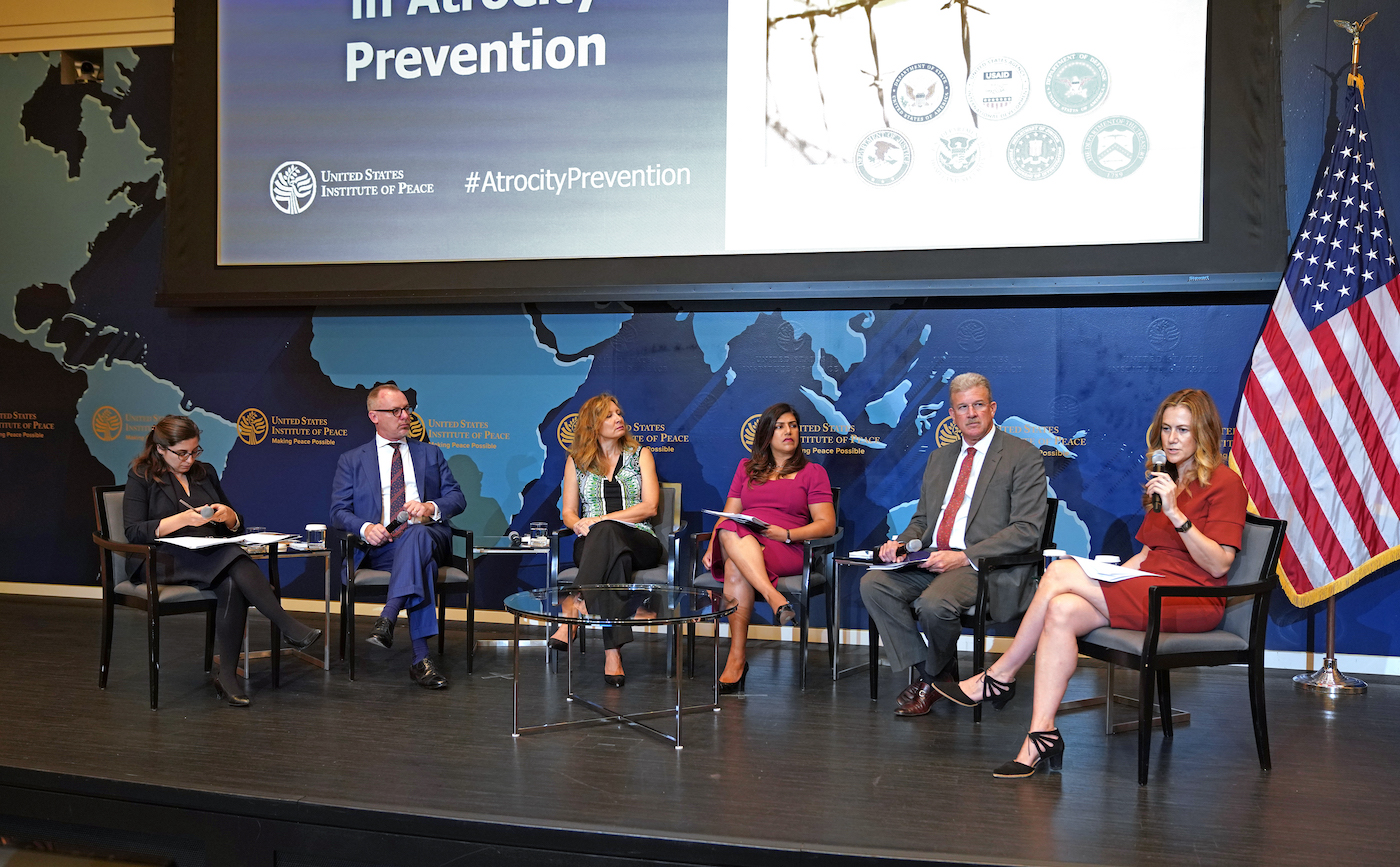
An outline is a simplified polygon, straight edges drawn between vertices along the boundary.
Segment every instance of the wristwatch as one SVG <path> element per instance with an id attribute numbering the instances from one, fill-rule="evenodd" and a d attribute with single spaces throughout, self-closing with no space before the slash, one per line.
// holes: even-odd
<path id="1" fill-rule="evenodd" d="M 1193 525 L 1188 518 L 1182 525 L 1175 527 L 1176 531 L 1183 534 L 1187 532 L 1191 529 Z"/>

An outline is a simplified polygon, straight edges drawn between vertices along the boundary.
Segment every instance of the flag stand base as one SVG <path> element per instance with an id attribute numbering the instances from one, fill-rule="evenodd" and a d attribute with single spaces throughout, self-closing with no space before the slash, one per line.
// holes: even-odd
<path id="1" fill-rule="evenodd" d="M 1296 675 L 1293 679 L 1294 684 L 1300 688 L 1318 691 L 1331 695 L 1365 693 L 1369 686 L 1362 680 L 1345 675 L 1337 668 L 1335 659 L 1327 658 L 1319 670 L 1313 673 Z"/>
<path id="2" fill-rule="evenodd" d="M 1317 672 L 1296 675 L 1293 679 L 1295 687 L 1324 693 L 1328 695 L 1357 694 L 1366 692 L 1368 687 L 1364 681 L 1346 675 L 1337 668 L 1335 653 L 1335 597 L 1327 599 L 1327 633 L 1326 637 L 1327 651 L 1322 667 Z"/>

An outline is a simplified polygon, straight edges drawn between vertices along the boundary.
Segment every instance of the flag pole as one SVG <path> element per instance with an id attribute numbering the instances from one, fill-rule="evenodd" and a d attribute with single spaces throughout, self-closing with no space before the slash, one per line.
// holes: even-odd
<path id="1" fill-rule="evenodd" d="M 1296 675 L 1292 680 L 1298 688 L 1318 691 L 1332 695 L 1365 693 L 1369 687 L 1364 681 L 1344 674 L 1337 665 L 1335 650 L 1336 595 L 1327 599 L 1326 628 L 1326 655 L 1321 668 L 1312 673 Z M 1377 13 L 1373 13 L 1360 22 L 1334 19 L 1334 24 L 1352 36 L 1352 62 L 1347 84 L 1356 86 L 1364 104 L 1364 80 L 1359 73 L 1359 57 L 1360 35 L 1367 25 L 1376 17 Z"/>

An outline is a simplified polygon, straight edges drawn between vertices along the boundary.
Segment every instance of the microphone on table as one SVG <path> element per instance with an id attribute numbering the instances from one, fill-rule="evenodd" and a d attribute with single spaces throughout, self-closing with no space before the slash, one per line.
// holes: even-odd
<path id="1" fill-rule="evenodd" d="M 398 528 L 412 520 L 411 515 L 405 510 L 401 510 L 389 524 L 385 526 L 385 530 L 390 533 L 395 532 Z"/>
<path id="2" fill-rule="evenodd" d="M 1164 451 L 1159 449 L 1153 452 L 1152 457 L 1152 461 L 1154 472 L 1163 472 L 1164 466 L 1166 462 L 1166 456 Z M 1154 492 L 1151 496 L 1151 510 L 1154 512 L 1162 512 L 1162 503 L 1160 494 Z"/>
<path id="3" fill-rule="evenodd" d="M 910 553 L 914 553 L 923 549 L 924 545 L 920 538 L 916 538 L 906 542 L 900 543 L 896 550 L 896 556 L 901 556 Z"/>
<path id="4" fill-rule="evenodd" d="M 517 548 L 521 546 L 521 535 L 516 530 L 511 530 L 507 535 L 510 548 Z"/>

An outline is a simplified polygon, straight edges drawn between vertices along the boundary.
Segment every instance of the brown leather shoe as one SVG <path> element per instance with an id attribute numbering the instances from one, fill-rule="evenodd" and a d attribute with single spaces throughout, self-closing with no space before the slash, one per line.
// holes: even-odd
<path id="1" fill-rule="evenodd" d="M 912 701 L 917 697 L 921 687 L 925 685 L 924 682 L 916 679 L 907 686 L 896 698 L 896 706 L 897 708 L 907 704 Z"/>
<path id="2" fill-rule="evenodd" d="M 908 702 L 898 705 L 895 710 L 895 715 L 905 717 L 919 716 L 926 715 L 936 701 L 942 697 L 929 683 L 920 682 L 916 684 L 918 688 L 913 699 Z"/>

